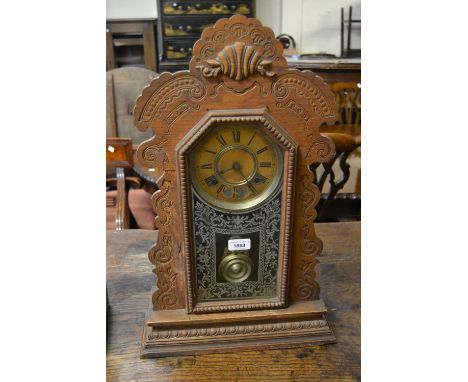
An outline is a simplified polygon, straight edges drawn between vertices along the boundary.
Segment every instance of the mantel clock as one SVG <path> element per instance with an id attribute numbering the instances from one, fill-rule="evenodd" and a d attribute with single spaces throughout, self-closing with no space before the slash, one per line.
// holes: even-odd
<path id="1" fill-rule="evenodd" d="M 137 160 L 157 176 L 159 189 L 152 197 L 158 231 L 157 240 L 149 252 L 149 259 L 154 266 L 157 282 L 152 295 L 143 333 L 142 357 L 155 357 L 221 350 L 287 347 L 331 342 L 335 340 L 326 318 L 326 307 L 321 299 L 319 286 L 315 279 L 315 268 L 322 245 L 314 230 L 315 206 L 320 196 L 309 168 L 310 164 L 329 161 L 334 153 L 333 143 L 318 132 L 322 123 L 333 124 L 337 119 L 338 111 L 334 96 L 322 79 L 311 72 L 288 69 L 281 44 L 276 40 L 272 31 L 253 18 L 236 15 L 228 19 L 219 19 L 213 27 L 205 29 L 194 47 L 189 70 L 175 73 L 163 73 L 154 79 L 137 100 L 134 112 L 135 124 L 140 130 L 152 129 L 153 137 L 138 146 Z"/>

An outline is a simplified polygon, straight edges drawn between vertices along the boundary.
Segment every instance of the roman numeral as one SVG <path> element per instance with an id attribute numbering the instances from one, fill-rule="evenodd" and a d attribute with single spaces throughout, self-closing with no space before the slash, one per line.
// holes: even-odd
<path id="1" fill-rule="evenodd" d="M 259 167 L 269 168 L 272 167 L 272 163 L 270 162 L 260 162 L 259 165 Z"/>
<path id="2" fill-rule="evenodd" d="M 222 135 L 218 135 L 217 137 L 216 135 L 216 138 L 219 142 L 221 145 L 221 146 L 225 146 L 227 144 L 225 140 Z"/>
<path id="3" fill-rule="evenodd" d="M 213 165 L 212 163 L 208 163 L 200 165 L 200 168 L 203 169 L 212 169 Z"/>
<path id="4" fill-rule="evenodd" d="M 218 182 L 217 178 L 213 175 L 204 179 L 208 186 L 213 186 L 217 184 Z"/>
<path id="5" fill-rule="evenodd" d="M 267 146 L 266 146 L 262 148 L 256 152 L 257 154 L 258 155 L 259 155 L 269 149 L 268 148 Z"/>
<path id="6" fill-rule="evenodd" d="M 254 178 L 254 182 L 257 183 L 266 183 L 264 182 L 268 179 L 266 177 L 261 174 L 257 173 Z"/>
<path id="7" fill-rule="evenodd" d="M 249 146 L 250 144 L 254 138 L 256 134 L 255 132 L 249 141 L 248 144 Z"/>
<path id="8" fill-rule="evenodd" d="M 202 149 L 205 151 L 212 154 L 216 155 L 216 152 L 210 151 L 212 150 Z"/>
<path id="9" fill-rule="evenodd" d="M 257 194 L 257 191 L 253 185 L 254 184 L 248 183 L 247 184 L 249 188 L 253 194 Z"/>
<path id="10" fill-rule="evenodd" d="M 216 192 L 218 196 L 221 192 L 223 192 L 225 188 L 225 187 L 224 183 L 223 185 L 222 183 L 217 190 Z"/>
<path id="11" fill-rule="evenodd" d="M 232 131 L 234 142 L 239 143 L 240 141 L 240 131 L 236 130 L 235 130 L 233 131 Z"/>

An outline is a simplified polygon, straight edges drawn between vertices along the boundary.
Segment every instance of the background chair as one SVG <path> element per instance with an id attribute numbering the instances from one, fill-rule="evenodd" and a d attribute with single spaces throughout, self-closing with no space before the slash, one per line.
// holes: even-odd
<path id="1" fill-rule="evenodd" d="M 133 124 L 133 110 L 135 101 L 144 87 L 148 85 L 157 73 L 148 69 L 137 67 L 125 67 L 111 70 L 106 73 L 107 96 L 106 108 L 107 106 L 106 133 L 107 137 L 130 138 L 132 147 L 132 156 L 138 144 L 152 137 L 151 131 L 143 132 L 136 129 Z M 157 190 L 155 178 L 144 168 L 132 161 L 132 167 L 126 168 L 125 181 L 126 199 L 129 212 L 129 228 L 135 228 L 154 229 L 154 214 L 151 203 L 151 195 Z M 116 203 L 118 191 L 116 187 L 118 174 L 115 168 L 109 167 L 106 172 L 107 184 L 111 189 L 107 190 L 107 205 L 110 209 Z"/>
<path id="2" fill-rule="evenodd" d="M 311 169 L 315 176 L 315 182 L 322 194 L 321 199 L 317 206 L 317 221 L 360 220 L 360 178 L 361 170 L 360 166 L 361 124 L 361 84 L 356 82 L 337 82 L 330 84 L 330 88 L 335 94 L 339 109 L 339 120 L 335 125 L 329 126 L 323 125 L 320 130 L 322 134 L 326 135 L 334 141 L 336 148 L 336 154 L 330 162 L 320 165 L 314 165 Z"/>
<path id="3" fill-rule="evenodd" d="M 350 166 L 348 162 L 348 158 L 356 149 L 360 147 L 360 136 L 354 138 L 351 134 L 335 133 L 323 133 L 335 142 L 336 153 L 334 157 L 327 163 L 311 165 L 311 170 L 314 175 L 314 182 L 321 191 L 321 199 L 317 206 L 316 222 L 347 220 L 360 220 L 360 193 L 346 193 L 337 197 L 339 192 L 350 178 Z M 325 186 L 328 179 L 328 187 Z"/>
<path id="4" fill-rule="evenodd" d="M 339 121 L 334 126 L 325 126 L 321 127 L 321 132 L 332 132 L 349 134 L 356 137 L 361 135 L 361 84 L 357 82 L 338 82 L 334 83 L 330 83 L 329 85 L 331 89 L 335 94 L 336 100 L 339 106 L 340 113 L 339 116 Z"/>
<path id="5" fill-rule="evenodd" d="M 107 137 L 127 137 L 132 138 L 132 143 L 135 148 L 143 141 L 151 137 L 151 132 L 141 132 L 134 127 L 133 122 L 133 110 L 136 100 L 143 88 L 149 84 L 153 78 L 157 76 L 156 72 L 144 68 L 134 67 L 125 67 L 111 70 L 106 73 L 106 133 Z"/>
<path id="6" fill-rule="evenodd" d="M 106 179 L 106 188 L 113 182 L 116 186 L 116 190 L 106 190 L 106 229 L 114 229 L 118 231 L 130 228 L 130 216 L 127 198 L 127 187 L 125 177 L 124 168 L 131 168 L 133 164 L 132 144 L 130 138 L 111 138 L 106 140 L 106 167 L 116 169 L 116 177 L 112 178 Z"/>

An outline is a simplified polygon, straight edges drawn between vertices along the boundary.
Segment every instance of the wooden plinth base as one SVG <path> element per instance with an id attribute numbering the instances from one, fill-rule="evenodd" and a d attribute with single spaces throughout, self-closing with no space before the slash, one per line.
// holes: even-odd
<path id="1" fill-rule="evenodd" d="M 186 355 L 219 351 L 223 352 L 241 350 L 297 347 L 337 342 L 325 317 L 326 308 L 322 300 L 297 302 L 284 309 L 221 313 L 201 314 L 188 314 L 183 310 L 153 311 L 151 307 L 148 311 L 144 329 L 141 353 L 141 358 Z"/>

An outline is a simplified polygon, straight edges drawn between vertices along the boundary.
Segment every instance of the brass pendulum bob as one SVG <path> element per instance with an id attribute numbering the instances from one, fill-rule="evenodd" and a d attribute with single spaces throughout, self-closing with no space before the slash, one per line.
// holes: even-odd
<path id="1" fill-rule="evenodd" d="M 228 248 L 225 248 L 223 256 L 218 269 L 220 274 L 226 281 L 234 283 L 238 283 L 248 279 L 251 273 L 252 269 L 252 261 L 249 254 L 249 251 L 229 251 Z"/>

